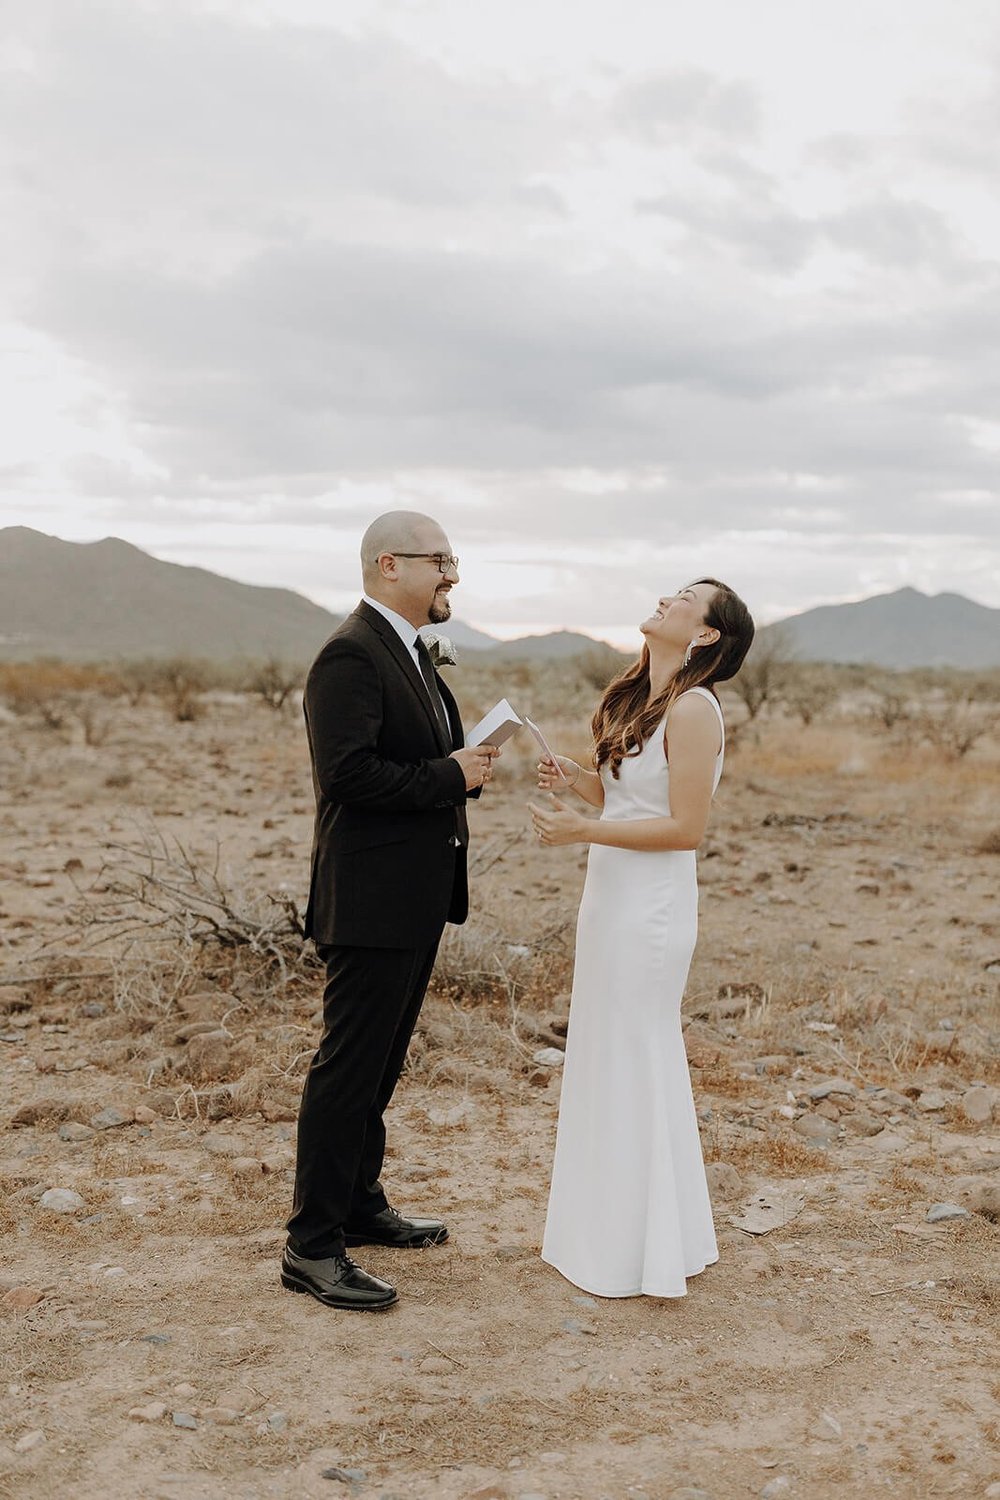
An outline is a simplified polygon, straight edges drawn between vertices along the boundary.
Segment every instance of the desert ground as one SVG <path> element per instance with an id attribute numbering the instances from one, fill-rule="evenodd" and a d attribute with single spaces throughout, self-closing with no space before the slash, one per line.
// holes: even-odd
<path id="1" fill-rule="evenodd" d="M 924 738 L 904 715 L 882 724 L 855 701 L 830 702 L 809 724 L 774 705 L 740 728 L 742 705 L 725 697 L 735 734 L 700 861 L 702 931 L 685 1002 L 687 1044 L 718 1226 L 720 1257 L 678 1300 L 600 1300 L 582 1294 L 539 1260 L 571 978 L 574 914 L 586 867 L 582 848 L 541 849 L 526 834 L 534 755 L 515 739 L 471 819 L 475 843 L 473 917 L 448 934 L 406 1073 L 391 1109 L 387 1186 L 400 1209 L 444 1214 L 453 1231 L 447 1246 L 417 1252 L 357 1251 L 361 1265 L 398 1283 L 401 1302 L 381 1316 L 332 1312 L 279 1288 L 277 1263 L 289 1204 L 297 1095 L 316 1037 L 320 981 L 293 932 L 307 884 L 312 798 L 300 710 L 230 693 L 209 694 L 180 722 L 162 697 L 117 697 L 77 684 L 64 713 L 22 696 L 0 721 L 0 1057 L 3 1123 L 0 1222 L 0 1495 L 164 1500 L 350 1497 L 354 1500 L 728 1500 L 733 1497 L 1000 1495 L 1000 929 L 1000 740 L 984 735 L 962 756 Z M 569 663 L 541 668 L 455 667 L 452 678 L 469 723 L 503 693 L 539 721 L 564 753 L 584 755 L 595 685 Z"/>

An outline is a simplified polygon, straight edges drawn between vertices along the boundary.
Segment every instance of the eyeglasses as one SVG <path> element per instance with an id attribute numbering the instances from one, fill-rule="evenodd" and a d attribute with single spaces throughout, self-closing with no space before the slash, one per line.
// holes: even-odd
<path id="1" fill-rule="evenodd" d="M 440 573 L 444 575 L 451 571 L 457 572 L 459 567 L 459 561 L 458 557 L 437 553 L 408 553 L 394 552 L 393 556 L 411 559 L 425 558 L 434 561 Z"/>

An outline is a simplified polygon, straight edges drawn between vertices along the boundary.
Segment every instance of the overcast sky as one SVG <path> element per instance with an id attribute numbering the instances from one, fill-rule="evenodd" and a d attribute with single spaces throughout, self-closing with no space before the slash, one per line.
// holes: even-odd
<path id="1" fill-rule="evenodd" d="M 6 206 L 0 248 L 0 525 L 25 524 L 77 541 L 117 534 L 163 558 L 301 591 L 336 610 L 357 599 L 357 540 L 372 516 L 396 505 L 431 511 L 444 522 L 463 565 L 456 614 L 498 635 L 569 626 L 628 642 L 656 596 L 707 572 L 728 579 L 762 619 L 911 584 L 1000 605 L 1000 8 L 989 0 L 706 0 L 684 8 L 638 0 L 325 0 L 6 1 L 0 53 L 0 181 Z"/>

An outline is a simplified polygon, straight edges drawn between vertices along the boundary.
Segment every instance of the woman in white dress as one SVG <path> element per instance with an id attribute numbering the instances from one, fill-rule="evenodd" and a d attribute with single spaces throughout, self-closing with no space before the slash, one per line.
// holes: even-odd
<path id="1" fill-rule="evenodd" d="M 712 686 L 736 674 L 753 639 L 754 624 L 742 600 L 717 580 L 703 579 L 662 600 L 641 627 L 644 643 L 640 658 L 607 688 L 593 718 L 595 772 L 561 756 L 539 764 L 539 787 L 554 794 L 547 805 L 530 804 L 536 836 L 546 845 L 590 844 L 588 871 L 578 919 L 576 960 L 551 1190 L 542 1256 L 569 1280 L 590 1293 L 606 1297 L 685 1295 L 687 1279 L 715 1261 L 718 1253 L 681 1028 L 680 1005 L 697 934 L 696 855 L 722 768 L 725 722 Z M 599 819 L 577 811 L 555 794 L 568 784 L 576 795 L 601 812 Z"/>

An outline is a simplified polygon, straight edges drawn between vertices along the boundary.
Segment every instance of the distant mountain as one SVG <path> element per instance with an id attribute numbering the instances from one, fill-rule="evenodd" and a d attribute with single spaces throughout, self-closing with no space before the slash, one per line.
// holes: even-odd
<path id="1" fill-rule="evenodd" d="M 26 660 L 48 655 L 75 660 L 107 660 L 184 655 L 221 660 L 275 656 L 293 662 L 308 662 L 338 622 L 336 617 L 294 591 L 243 584 L 202 569 L 156 560 L 138 548 L 115 537 L 92 543 L 71 543 L 25 527 L 0 529 L 0 658 Z"/>
<path id="2" fill-rule="evenodd" d="M 985 607 L 953 592 L 929 596 L 907 586 L 897 591 L 846 604 L 820 607 L 786 618 L 760 632 L 763 639 L 776 630 L 789 643 L 796 660 L 867 664 L 897 669 L 951 666 L 978 669 L 1000 666 L 1000 609 Z"/>
<path id="3" fill-rule="evenodd" d="M 532 635 L 494 643 L 489 653 L 491 659 L 529 661 L 535 659 L 565 658 L 591 652 L 614 652 L 614 648 L 607 643 L 583 634 L 562 630 L 542 635 Z"/>

